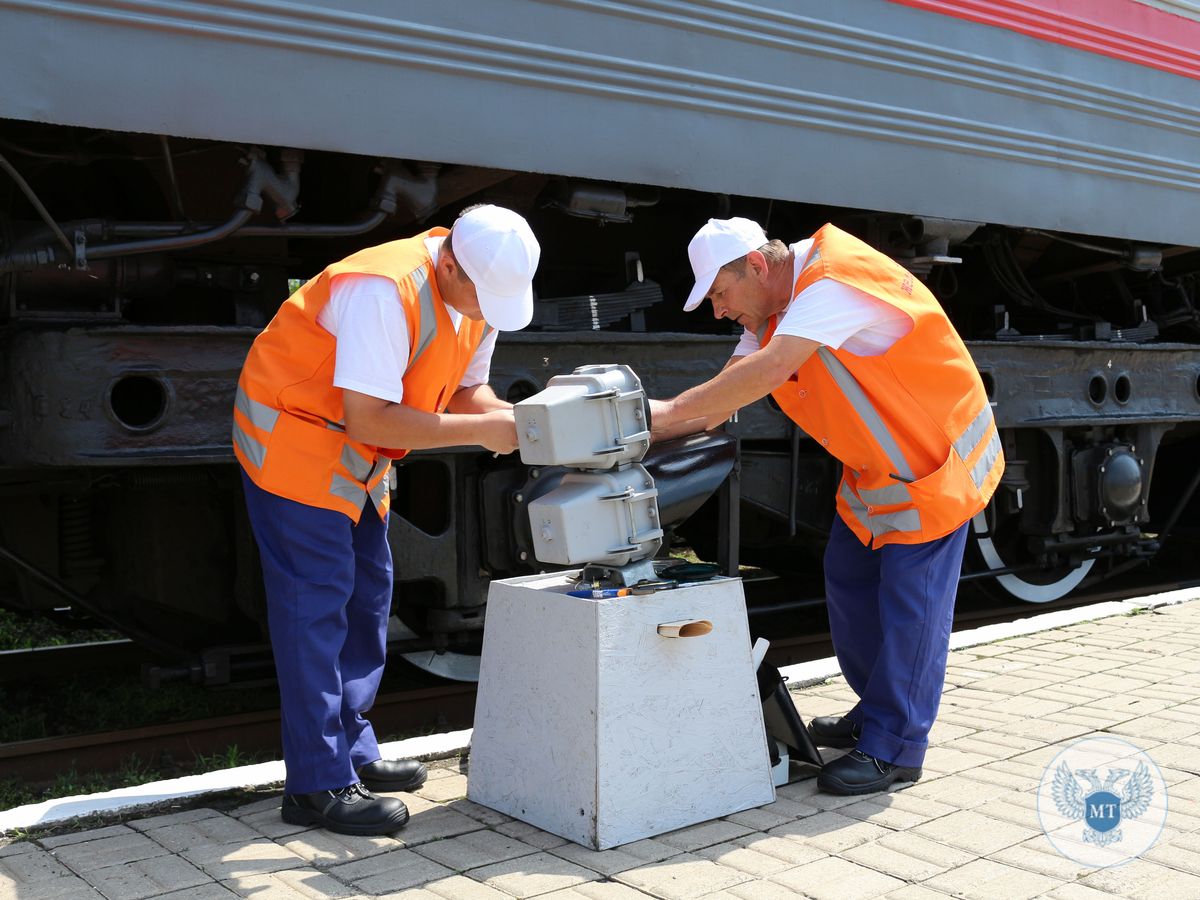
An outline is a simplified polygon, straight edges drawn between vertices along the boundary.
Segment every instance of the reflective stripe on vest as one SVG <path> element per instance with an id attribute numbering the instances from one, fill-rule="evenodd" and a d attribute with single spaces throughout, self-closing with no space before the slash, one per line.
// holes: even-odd
<path id="1" fill-rule="evenodd" d="M 993 429 L 994 416 L 989 402 L 967 427 L 961 436 L 953 442 L 954 449 L 965 462 L 976 450 L 987 433 L 991 430 L 991 438 L 982 456 L 972 468 L 970 473 L 976 488 L 982 488 L 983 483 L 1001 452 L 1001 444 L 998 432 Z"/>
<path id="2" fill-rule="evenodd" d="M 273 430 L 280 414 L 278 410 L 254 400 L 247 395 L 239 385 L 235 398 L 235 408 L 240 411 L 253 426 L 262 431 L 269 433 Z M 265 461 L 267 449 L 265 445 L 239 425 L 235 417 L 232 427 L 232 437 L 234 442 L 252 464 L 261 469 Z"/>
<path id="3" fill-rule="evenodd" d="M 975 486 L 980 489 L 1001 453 L 1001 442 L 998 432 L 993 432 L 992 437 L 979 461 L 972 468 L 970 473 Z"/>
<path id="4" fill-rule="evenodd" d="M 361 508 L 369 495 L 377 509 L 382 509 L 387 487 L 386 475 L 370 488 L 371 479 L 380 469 L 390 465 L 390 461 L 380 458 L 368 461 L 348 443 L 342 446 L 340 461 L 353 478 L 348 478 L 335 471 L 331 476 L 328 493 Z M 274 429 L 281 412 L 249 397 L 239 384 L 235 398 L 235 406 L 257 428 L 270 434 Z M 265 444 L 242 427 L 235 418 L 233 425 L 233 441 L 252 464 L 261 469 L 265 461 L 267 448 Z M 327 429 L 345 433 L 344 422 L 333 422 L 323 418 Z"/>
<path id="5" fill-rule="evenodd" d="M 385 458 L 381 458 L 377 461 L 376 468 L 382 468 L 382 473 L 373 486 L 369 487 L 368 492 L 376 508 L 382 508 L 389 486 L 388 473 L 390 469 L 390 460 Z"/>
<path id="6" fill-rule="evenodd" d="M 883 451 L 893 469 L 891 474 L 910 481 L 915 480 L 898 444 L 880 415 L 848 368 L 824 345 L 816 351 L 837 385 Z M 875 537 L 891 531 L 920 531 L 920 515 L 914 510 L 869 516 L 867 503 L 877 506 L 896 505 L 913 501 L 911 493 L 903 482 L 874 489 L 860 489 L 857 496 L 845 482 L 841 492 L 853 512 Z M 953 449 L 964 462 L 972 455 L 990 432 L 990 438 L 980 458 L 970 470 L 970 475 L 977 489 L 981 489 L 1001 452 L 1001 443 L 989 402 L 953 443 Z"/>
<path id="7" fill-rule="evenodd" d="M 232 425 L 232 438 L 233 442 L 256 468 L 261 470 L 265 461 L 266 453 L 266 447 L 241 427 L 235 419 Z"/>
<path id="8" fill-rule="evenodd" d="M 331 477 L 329 492 L 333 495 L 342 499 L 358 507 L 363 507 L 367 492 L 363 485 L 349 479 L 335 472 Z"/>
<path id="9" fill-rule="evenodd" d="M 437 334 L 437 320 L 432 289 L 427 272 L 422 268 L 413 272 L 411 276 L 414 283 L 418 285 L 421 330 L 417 338 L 416 347 L 409 362 L 410 368 L 433 341 Z"/>
<path id="10" fill-rule="evenodd" d="M 890 532 L 908 532 L 919 531 L 921 527 L 920 513 L 916 508 L 870 516 L 868 508 L 844 480 L 840 492 L 841 497 L 846 501 L 851 513 L 875 538 Z"/>
<path id="11" fill-rule="evenodd" d="M 910 502 L 912 498 L 911 493 L 905 485 L 898 483 L 881 488 L 871 489 L 859 489 L 858 493 L 862 500 L 869 504 L 880 506 L 895 505 Z"/>
<path id="12" fill-rule="evenodd" d="M 839 388 L 855 410 L 887 457 L 894 474 L 911 482 L 915 477 L 897 442 L 888 429 L 882 418 L 861 387 L 845 365 L 835 357 L 828 347 L 820 346 L 817 352 Z"/>
<path id="13" fill-rule="evenodd" d="M 354 450 L 350 445 L 346 444 L 342 449 L 340 461 L 357 481 L 366 484 L 374 468 L 374 460 L 367 460 Z"/>
<path id="14" fill-rule="evenodd" d="M 269 433 L 273 430 L 279 415 L 279 410 L 256 401 L 249 397 L 239 385 L 235 399 L 235 406 L 256 428 Z"/>

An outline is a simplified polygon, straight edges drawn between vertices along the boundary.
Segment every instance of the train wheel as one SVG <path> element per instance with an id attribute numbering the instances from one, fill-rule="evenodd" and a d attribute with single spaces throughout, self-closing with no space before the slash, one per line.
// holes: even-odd
<path id="1" fill-rule="evenodd" d="M 1032 603 L 1044 603 L 1061 598 L 1078 586 L 1087 575 L 1095 562 L 1093 558 L 1074 565 L 1061 565 L 1042 570 L 1030 569 L 1016 573 L 1000 574 L 991 579 L 1000 590 L 1017 599 Z M 1018 529 L 1016 517 L 994 521 L 993 508 L 989 507 L 974 517 L 971 524 L 971 532 L 985 572 L 1021 567 L 1031 562 Z"/>

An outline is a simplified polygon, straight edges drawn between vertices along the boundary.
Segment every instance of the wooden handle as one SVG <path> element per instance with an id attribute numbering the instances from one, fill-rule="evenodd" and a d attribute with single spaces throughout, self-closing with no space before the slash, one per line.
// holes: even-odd
<path id="1" fill-rule="evenodd" d="M 694 619 L 658 624 L 657 633 L 662 636 L 670 638 L 679 638 L 703 636 L 712 631 L 713 627 L 710 621 L 702 619 L 698 620 Z"/>

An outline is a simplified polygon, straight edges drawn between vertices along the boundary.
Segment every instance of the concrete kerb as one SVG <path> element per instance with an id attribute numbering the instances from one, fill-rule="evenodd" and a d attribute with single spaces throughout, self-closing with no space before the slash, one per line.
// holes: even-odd
<path id="1" fill-rule="evenodd" d="M 241 789 L 261 787 L 284 782 L 285 770 L 282 760 L 166 780 L 82 796 L 54 799 L 18 807 L 0 813 L 0 832 L 49 825 L 68 819 L 95 814 L 127 811 L 172 800 Z M 380 744 L 383 758 L 411 758 L 430 760 L 456 756 L 469 747 L 470 729 Z"/>
<path id="2" fill-rule="evenodd" d="M 69 819 L 93 814 L 126 811 L 171 800 L 282 783 L 285 769 L 281 760 L 82 796 L 49 800 L 0 812 L 0 832 L 49 825 Z M 1114 601 L 1035 615 L 1007 623 L 986 626 L 952 634 L 949 648 L 956 650 L 1090 621 L 1183 603 L 1200 598 L 1200 588 L 1179 590 L 1122 601 Z M 439 759 L 461 754 L 469 748 L 471 729 L 383 744 L 380 748 L 384 758 Z M 792 690 L 817 684 L 841 674 L 835 656 L 786 667 L 780 670 Z"/>

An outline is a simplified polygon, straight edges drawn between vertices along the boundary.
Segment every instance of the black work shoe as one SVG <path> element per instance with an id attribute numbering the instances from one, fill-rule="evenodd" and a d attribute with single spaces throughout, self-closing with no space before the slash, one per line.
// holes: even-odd
<path id="1" fill-rule="evenodd" d="M 398 792 L 414 790 L 426 782 L 427 770 L 423 764 L 415 760 L 384 760 L 380 759 L 364 765 L 356 770 L 363 784 L 372 791 L 385 792 Z"/>
<path id="2" fill-rule="evenodd" d="M 304 794 L 284 794 L 281 811 L 283 822 L 300 825 L 317 825 L 335 832 L 352 835 L 384 835 L 397 831 L 405 825 L 409 817 L 408 809 L 400 799 L 376 797 L 361 784 L 357 783 L 340 789 Z"/>
<path id="3" fill-rule="evenodd" d="M 814 743 L 820 746 L 841 749 L 849 749 L 855 747 L 861 735 L 861 725 L 853 723 L 843 717 L 817 717 L 811 720 L 808 729 Z"/>
<path id="4" fill-rule="evenodd" d="M 877 759 L 854 749 L 844 756 L 825 765 L 817 780 L 818 789 L 826 793 L 841 795 L 855 795 L 872 793 L 884 790 L 895 782 L 915 782 L 922 776 L 922 770 L 918 767 L 903 767 Z"/>

